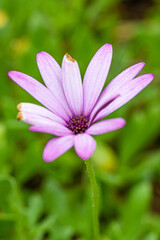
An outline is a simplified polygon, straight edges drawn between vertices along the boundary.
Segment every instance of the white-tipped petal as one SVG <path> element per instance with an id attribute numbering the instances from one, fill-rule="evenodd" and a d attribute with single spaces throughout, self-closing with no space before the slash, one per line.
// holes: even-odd
<path id="1" fill-rule="evenodd" d="M 37 55 L 37 64 L 42 77 L 47 87 L 53 94 L 56 98 L 56 99 L 62 103 L 66 110 L 69 115 L 71 116 L 71 112 L 67 103 L 64 93 L 62 83 L 62 72 L 60 67 L 53 57 L 47 53 L 45 52 L 39 52 Z"/>
<path id="2" fill-rule="evenodd" d="M 70 55 L 66 54 L 63 59 L 62 66 L 62 76 L 63 86 L 66 98 L 70 107 L 70 108 L 74 114 L 79 116 L 82 114 L 83 108 L 83 97 L 82 82 L 79 67 L 77 61 L 72 58 L 71 57 Z"/>
<path id="3" fill-rule="evenodd" d="M 64 107 L 63 108 L 63 103 L 62 103 L 58 100 L 55 97 L 48 89 L 39 82 L 31 77 L 23 73 L 15 71 L 10 71 L 8 74 L 10 78 L 14 81 L 31 95 L 38 101 L 45 106 L 55 114 L 66 120 L 69 120 L 69 117 Z"/>
<path id="4" fill-rule="evenodd" d="M 84 114 L 88 116 L 93 108 L 100 94 L 103 87 L 108 74 L 112 58 L 112 48 L 111 44 L 106 44 L 100 48 L 93 57 L 90 62 L 87 68 L 84 78 L 83 84 L 84 100 Z"/>
<path id="5" fill-rule="evenodd" d="M 56 122 L 60 123 L 64 125 L 66 125 L 66 122 L 61 118 L 56 115 L 47 109 L 43 107 L 36 104 L 28 103 L 24 102 L 22 103 L 21 103 L 17 105 L 17 109 L 22 112 L 33 113 L 31 114 L 37 115 L 48 118 L 53 121 Z"/>
<path id="6" fill-rule="evenodd" d="M 55 123 L 55 122 L 48 118 L 38 115 L 34 114 L 35 113 L 23 112 L 19 112 L 17 115 L 17 119 L 32 125 L 51 125 Z"/>

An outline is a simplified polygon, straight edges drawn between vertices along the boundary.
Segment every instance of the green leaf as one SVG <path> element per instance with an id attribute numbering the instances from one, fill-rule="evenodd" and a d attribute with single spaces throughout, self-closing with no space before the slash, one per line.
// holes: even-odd
<path id="1" fill-rule="evenodd" d="M 143 222 L 145 218 L 145 215 L 148 209 L 151 198 L 152 193 L 150 184 L 147 182 L 143 182 L 136 185 L 135 186 L 130 192 L 127 200 L 122 210 L 121 224 L 122 232 L 122 239 L 125 240 L 134 240 L 138 239 L 143 231 Z"/>

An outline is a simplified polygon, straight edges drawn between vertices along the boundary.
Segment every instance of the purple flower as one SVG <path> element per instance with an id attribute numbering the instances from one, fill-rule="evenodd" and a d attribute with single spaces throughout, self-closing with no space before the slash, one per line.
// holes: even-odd
<path id="1" fill-rule="evenodd" d="M 79 67 L 77 61 L 67 54 L 63 57 L 62 69 L 55 60 L 46 52 L 41 52 L 37 54 L 37 64 L 43 79 L 46 85 L 46 87 L 31 77 L 21 72 L 13 71 L 9 71 L 9 77 L 24 89 L 45 107 L 29 103 L 20 103 L 18 106 L 18 119 L 30 124 L 31 131 L 48 133 L 57 136 L 49 141 L 45 147 L 43 154 L 44 160 L 48 162 L 54 160 L 74 146 L 75 150 L 79 157 L 85 160 L 91 157 L 96 147 L 96 142 L 91 135 L 95 135 L 102 134 L 122 128 L 125 124 L 125 120 L 121 118 L 117 118 L 99 121 L 129 101 L 147 86 L 154 78 L 153 74 L 145 74 L 135 78 L 144 66 L 146 64 L 142 62 L 129 67 L 117 76 L 102 90 L 110 67 L 112 56 L 112 46 L 109 44 L 105 44 L 95 54 L 89 64 L 84 77 L 83 84 L 82 83 Z"/>

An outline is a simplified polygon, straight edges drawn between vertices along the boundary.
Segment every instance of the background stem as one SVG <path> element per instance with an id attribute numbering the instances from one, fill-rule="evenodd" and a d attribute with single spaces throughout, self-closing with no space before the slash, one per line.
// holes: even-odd
<path id="1" fill-rule="evenodd" d="M 93 220 L 94 236 L 94 240 L 99 240 L 99 218 L 98 220 L 99 214 L 98 197 L 98 187 L 96 181 L 93 165 L 91 159 L 87 159 L 89 160 L 85 160 L 85 162 L 88 173 L 91 185 L 92 190 L 92 194 L 93 210 Z"/>

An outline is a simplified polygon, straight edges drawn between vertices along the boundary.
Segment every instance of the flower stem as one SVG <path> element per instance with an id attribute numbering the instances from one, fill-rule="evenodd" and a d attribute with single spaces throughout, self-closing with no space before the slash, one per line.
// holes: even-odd
<path id="1" fill-rule="evenodd" d="M 93 210 L 93 220 L 94 236 L 94 240 L 99 240 L 99 220 L 98 218 L 99 214 L 98 197 L 98 187 L 96 181 L 93 165 L 91 159 L 87 159 L 89 160 L 85 160 L 85 162 L 88 173 L 91 185 L 92 191 Z"/>

